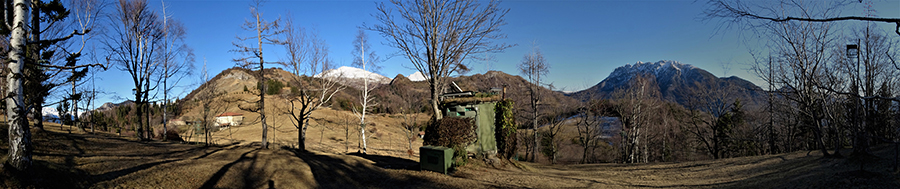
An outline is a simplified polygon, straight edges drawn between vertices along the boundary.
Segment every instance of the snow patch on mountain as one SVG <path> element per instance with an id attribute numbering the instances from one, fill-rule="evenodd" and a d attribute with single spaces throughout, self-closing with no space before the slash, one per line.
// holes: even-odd
<path id="1" fill-rule="evenodd" d="M 426 80 L 426 77 L 421 72 L 417 71 L 416 72 L 407 76 L 407 77 L 410 81 L 414 81 L 414 82 L 418 81 L 422 81 Z"/>
<path id="2" fill-rule="evenodd" d="M 42 111 L 42 115 L 46 117 L 47 116 L 52 116 L 59 117 L 58 114 L 59 116 L 58 110 L 57 112 L 56 108 L 50 107 L 43 107 Z"/>
<path id="3" fill-rule="evenodd" d="M 58 121 L 50 120 L 51 119 L 59 119 L 60 117 L 59 113 L 55 107 L 43 107 L 42 110 L 42 115 L 45 119 L 45 121 L 55 122 L 59 122 Z M 79 111 L 78 114 L 79 118 L 80 117 L 84 116 L 87 112 L 81 111 Z M 70 112 L 70 114 L 72 113 L 74 112 Z"/>
<path id="4" fill-rule="evenodd" d="M 336 69 L 326 70 L 325 72 L 314 75 L 314 77 L 318 78 L 322 78 L 322 77 L 331 79 L 338 78 L 342 78 L 354 80 L 359 80 L 363 79 L 368 78 L 370 82 L 374 82 L 384 84 L 388 83 L 392 80 L 385 76 L 358 68 L 345 66 L 343 66 Z"/>
<path id="5" fill-rule="evenodd" d="M 663 60 L 656 62 L 643 62 L 639 61 L 634 64 L 627 64 L 616 69 L 612 72 L 608 78 L 626 78 L 630 79 L 632 77 L 637 73 L 648 74 L 654 75 L 658 77 L 663 76 L 667 76 L 676 75 L 684 72 L 688 72 L 698 68 L 692 65 L 688 64 L 681 63 L 677 61 L 667 60 Z"/>

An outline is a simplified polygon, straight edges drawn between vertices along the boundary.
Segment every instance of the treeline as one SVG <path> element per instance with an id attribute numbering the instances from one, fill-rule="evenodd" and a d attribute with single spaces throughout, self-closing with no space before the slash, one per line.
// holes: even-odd
<path id="1" fill-rule="evenodd" d="M 124 103 L 109 109 L 103 110 L 97 110 L 85 113 L 80 120 L 84 123 L 76 124 L 63 122 L 64 125 L 76 125 L 85 130 L 90 129 L 95 129 L 99 131 L 109 132 L 129 136 L 136 136 L 138 127 L 137 120 L 145 118 L 137 115 L 136 106 L 134 103 Z M 151 125 L 149 132 L 153 133 L 153 137 L 162 137 L 162 127 L 163 118 L 162 114 L 165 108 L 171 115 L 169 116 L 181 115 L 182 111 L 181 104 L 174 101 L 165 106 L 161 103 L 155 103 L 151 104 L 148 112 L 150 116 L 149 121 Z M 171 119 L 166 121 L 171 121 Z"/>

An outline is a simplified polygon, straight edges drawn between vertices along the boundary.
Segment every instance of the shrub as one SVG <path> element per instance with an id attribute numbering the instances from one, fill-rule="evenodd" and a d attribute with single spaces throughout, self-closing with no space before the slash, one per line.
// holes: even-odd
<path id="1" fill-rule="evenodd" d="M 266 85 L 268 90 L 266 92 L 267 95 L 273 95 L 280 94 L 281 90 L 285 85 L 281 82 L 276 80 L 267 80 Z"/>
<path id="2" fill-rule="evenodd" d="M 517 150 L 517 144 L 515 118 L 513 109 L 514 101 L 506 99 L 496 103 L 495 108 L 496 115 L 495 116 L 495 137 L 497 141 L 498 155 L 502 158 L 511 158 Z"/>
<path id="3" fill-rule="evenodd" d="M 301 95 L 301 94 L 298 88 L 293 86 L 291 86 L 290 89 L 292 95 L 297 95 L 297 96 Z"/>
<path id="4" fill-rule="evenodd" d="M 464 165 L 467 160 L 467 156 L 465 147 L 476 139 L 474 119 L 470 118 L 450 117 L 445 117 L 430 126 L 426 128 L 426 132 L 423 145 L 443 146 L 446 147 L 453 148 L 455 152 L 453 157 L 455 165 L 460 166 Z"/>
<path id="5" fill-rule="evenodd" d="M 474 123 L 472 118 L 446 117 L 426 128 L 426 135 L 424 139 L 424 145 L 443 146 L 452 148 L 455 146 L 465 146 L 475 140 Z"/>

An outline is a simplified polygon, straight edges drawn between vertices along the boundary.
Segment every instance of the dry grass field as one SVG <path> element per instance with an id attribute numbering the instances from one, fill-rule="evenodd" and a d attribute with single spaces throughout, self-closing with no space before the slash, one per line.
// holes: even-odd
<path id="1" fill-rule="evenodd" d="M 558 165 L 552 165 L 517 162 L 497 167 L 475 160 L 450 175 L 418 170 L 418 159 L 390 148 L 402 149 L 403 145 L 390 146 L 378 139 L 372 140 L 370 154 L 347 153 L 342 144 L 330 138 L 338 138 L 345 133 L 325 128 L 324 138 L 316 138 L 317 129 L 310 129 L 311 136 L 308 141 L 312 150 L 303 153 L 290 148 L 289 132 L 276 134 L 276 145 L 269 149 L 259 149 L 259 135 L 252 132 L 259 127 L 234 127 L 229 137 L 224 130 L 213 135 L 217 145 L 208 147 L 199 144 L 152 141 L 138 141 L 133 138 L 104 133 L 89 133 L 48 123 L 45 131 L 35 131 L 35 165 L 32 173 L 16 173 L 9 170 L 3 170 L 1 188 L 281 188 L 539 188 L 899 188 L 900 184 L 896 173 L 891 170 L 893 165 L 893 148 L 884 146 L 872 150 L 879 156 L 867 160 L 862 172 L 858 160 L 823 158 L 818 153 L 797 152 L 784 154 L 677 163 Z M 1 151 L 5 158 L 7 129 L 4 125 Z"/>
<path id="2" fill-rule="evenodd" d="M 475 160 L 450 175 L 418 170 L 418 157 L 406 154 L 407 144 L 403 142 L 398 116 L 376 115 L 370 117 L 376 124 L 377 134 L 369 140 L 369 154 L 356 154 L 358 141 L 355 129 L 350 131 L 350 140 L 340 121 L 346 118 L 353 119 L 349 112 L 324 109 L 313 115 L 318 119 L 309 130 L 308 153 L 291 149 L 296 142 L 296 129 L 283 123 L 276 124 L 269 133 L 273 144 L 269 149 L 259 149 L 260 125 L 238 126 L 216 132 L 211 139 L 215 145 L 207 146 L 195 142 L 203 140 L 198 135 L 191 136 L 191 143 L 151 141 L 139 141 L 132 137 L 100 132 L 93 134 L 48 123 L 45 131 L 34 130 L 35 165 L 30 173 L 19 173 L 6 169 L 0 171 L 0 188 L 900 188 L 900 181 L 893 169 L 893 146 L 882 146 L 872 149 L 876 156 L 861 161 L 853 158 L 824 158 L 816 152 L 796 152 L 783 154 L 673 163 L 623 164 L 551 165 L 539 163 L 507 162 L 499 167 Z M 7 126 L 0 124 L 0 155 L 6 158 L 7 142 Z M 416 140 L 413 149 L 421 147 L 421 140 Z M 859 162 L 865 162 L 861 171 Z"/>

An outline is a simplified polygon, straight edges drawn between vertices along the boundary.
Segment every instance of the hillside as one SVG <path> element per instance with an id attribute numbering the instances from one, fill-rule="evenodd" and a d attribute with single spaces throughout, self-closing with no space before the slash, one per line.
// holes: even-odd
<path id="1" fill-rule="evenodd" d="M 762 102 L 765 94 L 762 89 L 750 82 L 741 78 L 734 76 L 720 79 L 707 71 L 689 64 L 686 64 L 674 61 L 665 60 L 656 62 L 638 62 L 634 64 L 628 64 L 617 68 L 606 78 L 597 84 L 587 89 L 570 94 L 574 98 L 584 100 L 591 98 L 591 95 L 602 98 L 614 98 L 614 92 L 619 89 L 627 88 L 634 77 L 638 75 L 650 76 L 654 78 L 661 95 L 662 99 L 669 100 L 684 105 L 688 102 L 693 90 L 711 90 L 730 85 L 736 86 L 740 92 L 738 97 L 744 99 L 744 102 L 749 104 Z"/>
<path id="2" fill-rule="evenodd" d="M 501 89 L 505 86 L 507 88 L 506 97 L 513 100 L 516 104 L 518 121 L 524 124 L 526 120 L 524 116 L 527 115 L 525 109 L 529 103 L 528 86 L 534 85 L 519 76 L 512 75 L 499 71 L 489 71 L 483 74 L 476 74 L 468 76 L 461 76 L 449 79 L 457 84 L 463 91 L 487 92 L 494 88 Z M 412 81 L 408 78 L 402 75 L 397 75 L 389 84 L 380 86 L 374 90 L 374 92 L 379 102 L 376 108 L 379 112 L 390 113 L 399 113 L 400 108 L 405 107 L 410 107 L 421 112 L 430 113 L 427 108 L 428 100 L 430 100 L 428 84 L 426 81 Z M 541 103 L 554 106 L 570 108 L 575 108 L 577 105 L 577 100 L 567 96 L 562 93 L 550 90 L 541 86 L 537 92 L 542 99 Z"/>

